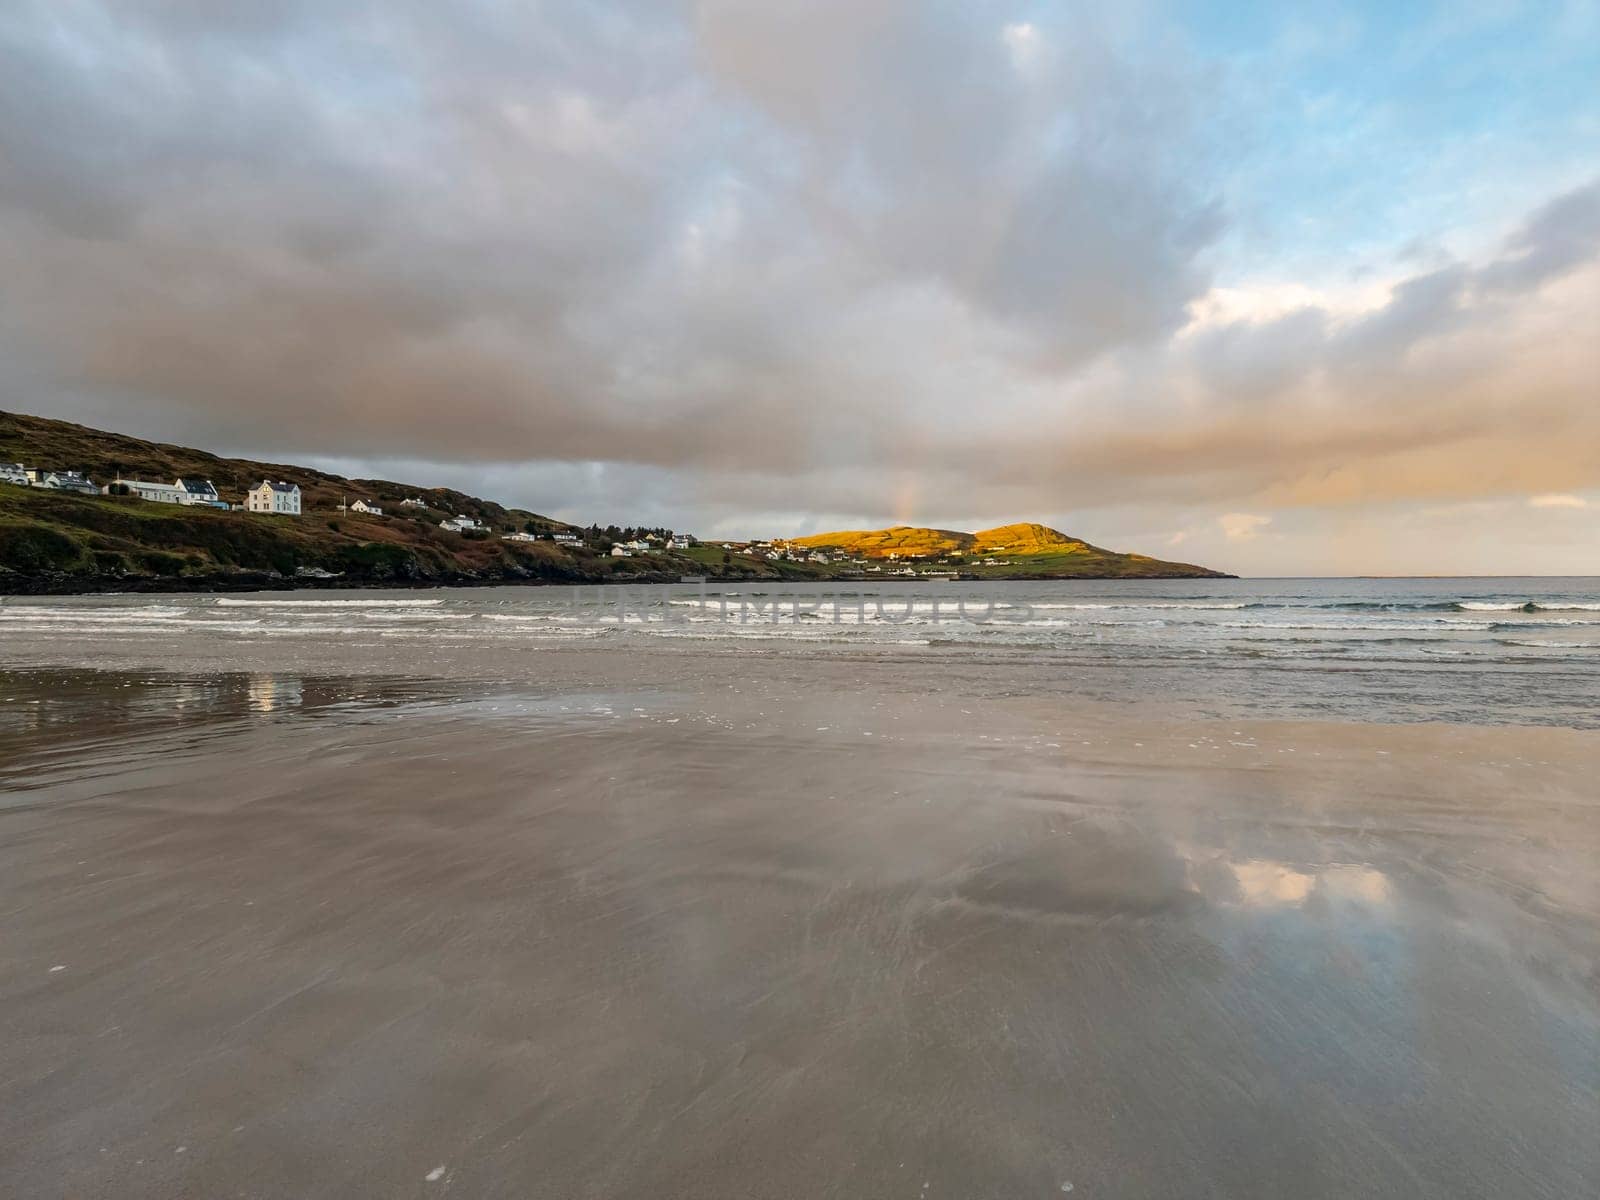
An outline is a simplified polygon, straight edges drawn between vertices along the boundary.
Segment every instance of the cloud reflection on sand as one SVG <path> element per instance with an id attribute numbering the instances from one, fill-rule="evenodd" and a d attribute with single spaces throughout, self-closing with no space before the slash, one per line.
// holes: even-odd
<path id="1" fill-rule="evenodd" d="M 1232 866 L 1244 903 L 1258 906 L 1301 905 L 1314 894 L 1340 900 L 1360 900 L 1372 904 L 1388 904 L 1391 899 L 1390 883 L 1382 873 L 1367 867 L 1337 864 L 1302 868 L 1268 860 L 1249 860 Z"/>
<path id="2" fill-rule="evenodd" d="M 1178 852 L 1188 863 L 1188 883 L 1212 904 L 1265 908 L 1301 907 L 1313 900 L 1360 903 L 1372 906 L 1389 906 L 1395 900 L 1393 884 L 1385 873 L 1365 864 L 1335 863 L 1317 864 L 1262 858 L 1246 858 L 1230 861 L 1226 852 L 1179 845 Z"/>

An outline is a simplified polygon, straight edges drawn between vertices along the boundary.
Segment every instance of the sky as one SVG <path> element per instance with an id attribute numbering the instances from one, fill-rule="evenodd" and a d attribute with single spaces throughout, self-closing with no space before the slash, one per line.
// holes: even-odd
<path id="1" fill-rule="evenodd" d="M 983 0 L 592 0 L 345 3 L 341 0 L 8 0 L 0 25 L 0 406 L 211 450 L 462 490 L 577 522 L 665 525 L 706 537 L 769 536 L 906 523 L 965 529 L 1036 520 L 1098 544 L 1250 574 L 1600 574 L 1600 0 L 1454 0 L 1448 3 L 988 3 Z"/>

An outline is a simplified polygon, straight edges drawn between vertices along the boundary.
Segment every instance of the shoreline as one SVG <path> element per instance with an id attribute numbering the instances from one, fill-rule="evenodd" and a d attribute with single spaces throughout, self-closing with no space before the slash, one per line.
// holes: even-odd
<path id="1" fill-rule="evenodd" d="M 260 576 L 154 577 L 99 576 L 87 582 L 77 578 L 34 577 L 24 580 L 0 576 L 0 597 L 150 594 L 183 595 L 312 590 L 466 590 L 489 587 L 562 587 L 656 585 L 698 581 L 699 577 L 678 572 L 651 572 L 630 577 L 578 578 L 521 577 L 516 576 L 422 580 L 400 578 L 354 580 Z M 886 584 L 1016 582 L 1050 583 L 1136 581 L 1233 580 L 1242 577 L 1221 573 L 1201 574 L 1087 574 L 1066 576 L 945 574 L 911 577 L 886 574 L 780 577 L 746 575 L 704 576 L 706 582 L 725 584 Z"/>

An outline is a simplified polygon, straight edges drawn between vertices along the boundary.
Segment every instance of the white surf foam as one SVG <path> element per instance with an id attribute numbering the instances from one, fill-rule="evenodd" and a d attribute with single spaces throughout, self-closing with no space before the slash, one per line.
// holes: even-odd
<path id="1" fill-rule="evenodd" d="M 230 598 L 218 598 L 214 605 L 218 607 L 298 607 L 321 608 L 344 607 L 374 607 L 383 608 L 406 607 L 433 607 L 446 603 L 443 599 L 264 599 Z"/>

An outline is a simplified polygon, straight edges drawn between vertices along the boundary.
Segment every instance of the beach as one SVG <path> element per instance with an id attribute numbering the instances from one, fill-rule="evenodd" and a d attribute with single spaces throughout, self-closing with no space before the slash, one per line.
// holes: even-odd
<path id="1" fill-rule="evenodd" d="M 1593 786 L 1600 736 L 1577 708 L 1528 708 L 1523 719 L 1432 720 L 1433 701 L 1354 719 L 1351 695 L 1302 671 L 1302 703 L 1276 703 L 1273 689 L 1151 685 L 1180 676 L 990 647 L 954 651 L 938 637 L 825 640 L 628 635 L 361 639 L 297 598 L 298 636 L 236 623 L 239 608 L 148 620 L 224 622 L 197 639 L 180 626 L 110 636 L 82 614 L 9 638 L 0 687 L 0 983 L 6 1063 L 0 1078 L 0 1193 L 21 1196 L 477 1197 L 1582 1196 L 1600 1188 L 1600 805 Z M 1455 674 L 1396 693 L 1504 688 Z M 362 628 L 423 626 L 398 600 Z"/>
<path id="2" fill-rule="evenodd" d="M 0 6 L 0 859 L 0 1200 L 1600 1200 L 1600 120 L 1600 2 L 1425 4 L 572 3 L 372 4 L 24 0 Z"/>

